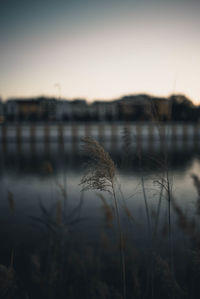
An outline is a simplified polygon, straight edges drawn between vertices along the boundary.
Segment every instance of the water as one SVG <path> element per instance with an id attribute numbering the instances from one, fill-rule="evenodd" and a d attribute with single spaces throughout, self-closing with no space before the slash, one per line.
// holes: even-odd
<path id="1" fill-rule="evenodd" d="M 65 216 L 68 222 L 66 236 L 70 235 L 73 250 L 88 247 L 99 251 L 99 244 L 105 236 L 117 244 L 118 234 L 116 219 L 111 219 L 112 227 L 109 227 L 108 219 L 106 219 L 105 204 L 96 192 L 91 190 L 82 192 L 80 182 L 85 172 L 84 164 L 86 157 L 82 150 L 81 143 L 67 141 L 61 144 L 57 142 L 30 142 L 20 142 L 22 143 L 10 142 L 1 145 L 0 152 L 0 189 L 1 193 L 0 208 L 0 236 L 1 240 L 0 257 L 0 264 L 9 265 L 11 252 L 14 248 L 16 264 L 25 259 L 29 259 L 31 255 L 40 252 L 49 233 L 49 229 L 46 224 L 44 210 L 55 220 L 60 201 L 65 210 Z M 191 219 L 196 217 L 196 203 L 198 197 L 191 174 L 200 175 L 200 144 L 180 141 L 163 144 L 159 142 L 148 143 L 144 142 L 137 144 L 132 141 L 129 145 L 109 140 L 103 144 L 116 164 L 118 183 L 116 191 L 119 202 L 122 227 L 127 240 L 127 246 L 144 252 L 149 250 L 149 231 L 142 186 L 142 177 L 144 181 L 144 185 L 148 203 L 151 223 L 151 230 L 155 230 L 156 214 L 159 203 L 160 187 L 159 183 L 166 174 L 166 170 L 161 165 L 167 152 L 167 165 L 174 198 L 185 214 Z M 164 256 L 168 257 L 168 241 L 166 229 L 168 218 L 168 201 L 163 195 L 157 229 L 158 240 L 156 245 Z M 188 239 L 178 226 L 177 215 L 172 210 L 172 234 L 174 251 L 184 252 L 190 248 Z M 103 195 L 107 203 L 113 207 L 114 204 L 112 196 L 105 192 Z M 20 268 L 22 273 L 27 266 L 25 261 L 24 266 Z M 125 205 L 121 197 L 120 188 L 123 193 Z M 142 159 L 138 159 L 138 153 Z"/>
<path id="2" fill-rule="evenodd" d="M 9 240 L 9 236 L 13 234 L 18 237 L 25 234 L 25 239 L 29 234 L 29 227 L 33 221 L 30 216 L 38 216 L 40 213 L 40 202 L 49 210 L 56 203 L 58 199 L 63 199 L 62 188 L 66 188 L 67 200 L 70 210 L 74 206 L 78 205 L 81 197 L 81 190 L 80 181 L 85 172 L 84 165 L 84 155 L 81 150 L 81 143 L 73 144 L 66 142 L 62 148 L 60 144 L 56 143 L 37 143 L 33 144 L 25 142 L 19 146 L 17 143 L 8 143 L 5 148 L 1 147 L 1 165 L 0 180 L 1 200 L 0 204 L 2 228 L 1 231 Z M 160 164 L 163 158 L 163 149 L 159 143 L 153 145 L 151 149 L 142 144 L 142 166 L 139 165 L 138 160 L 137 151 L 133 144 L 128 154 L 128 156 L 123 144 L 107 144 L 105 146 L 110 153 L 118 168 L 118 177 L 127 205 L 132 212 L 135 218 L 140 218 L 144 211 L 144 203 L 141 182 L 141 175 L 144 176 L 146 192 L 147 192 L 149 203 L 155 209 L 157 204 L 159 189 L 155 181 L 161 179 L 163 175 L 163 170 Z M 176 144 L 168 149 L 168 159 L 170 178 L 173 188 L 173 193 L 177 201 L 181 201 L 181 207 L 189 213 L 193 208 L 197 195 L 192 181 L 191 174 L 200 174 L 200 149 L 188 146 L 188 144 Z M 81 208 L 81 213 L 84 217 L 88 218 L 87 222 L 97 221 L 98 218 L 103 218 L 102 202 L 97 195 L 95 191 L 89 191 L 84 193 L 84 202 Z M 8 192 L 12 193 L 14 204 L 14 212 L 10 211 L 8 196 Z M 109 194 L 103 194 L 109 199 Z M 49 164 L 52 169 L 48 170 Z M 143 215 L 145 221 L 145 215 Z"/>

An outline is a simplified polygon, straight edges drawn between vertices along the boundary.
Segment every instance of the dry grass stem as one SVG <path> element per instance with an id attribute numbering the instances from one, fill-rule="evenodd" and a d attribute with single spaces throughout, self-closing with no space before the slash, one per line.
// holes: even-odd
<path id="1" fill-rule="evenodd" d="M 118 203 L 114 184 L 116 172 L 116 169 L 113 161 L 110 156 L 99 143 L 90 137 L 86 137 L 82 139 L 83 143 L 83 148 L 84 152 L 88 155 L 89 159 L 87 165 L 87 173 L 83 177 L 80 184 L 83 186 L 82 190 L 97 190 L 110 192 L 112 194 L 114 201 L 116 216 L 118 225 L 120 241 L 120 250 L 122 271 L 123 291 L 123 299 L 126 299 L 126 281 L 125 260 L 124 249 L 123 244 L 124 244 L 120 218 Z"/>
<path id="2" fill-rule="evenodd" d="M 105 222 L 107 227 L 110 228 L 113 226 L 113 222 L 114 216 L 113 206 L 109 205 L 106 200 L 102 194 L 98 194 L 98 195 L 101 200 L 103 204 L 103 209 L 105 218 Z"/>

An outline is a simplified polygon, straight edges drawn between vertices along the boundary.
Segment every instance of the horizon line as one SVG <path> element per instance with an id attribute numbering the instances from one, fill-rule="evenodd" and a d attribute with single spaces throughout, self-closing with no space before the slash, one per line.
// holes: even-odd
<path id="1" fill-rule="evenodd" d="M 64 96 L 58 95 L 50 95 L 44 94 L 28 96 L 11 96 L 4 98 L 0 96 L 0 100 L 3 102 L 5 102 L 11 100 L 16 100 L 35 99 L 43 97 L 46 98 L 53 98 L 57 100 L 65 100 L 69 101 L 80 100 L 84 100 L 89 103 L 93 103 L 97 101 L 99 102 L 104 101 L 110 102 L 121 99 L 121 98 L 129 96 L 142 96 L 140 95 L 156 98 L 161 98 L 168 99 L 172 96 L 183 96 L 185 97 L 192 102 L 195 106 L 199 106 L 200 104 L 200 103 L 195 103 L 195 101 L 193 100 L 184 93 L 170 93 L 167 95 L 157 95 L 149 93 L 142 92 L 140 93 L 133 93 L 121 94 L 120 96 L 111 98 L 104 98 L 98 99 L 99 98 L 90 99 L 86 98 L 88 97 L 77 96 L 72 98 Z"/>

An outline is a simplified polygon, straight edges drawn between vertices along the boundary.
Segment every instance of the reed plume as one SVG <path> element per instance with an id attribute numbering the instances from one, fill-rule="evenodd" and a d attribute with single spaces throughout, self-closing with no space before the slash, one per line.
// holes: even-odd
<path id="1" fill-rule="evenodd" d="M 113 182 L 114 184 L 114 179 L 116 171 L 115 165 L 110 156 L 99 143 L 90 137 L 82 138 L 83 144 L 83 148 L 84 152 L 88 154 L 87 172 L 81 180 L 82 190 L 88 190 L 90 189 L 95 190 L 112 192 Z"/>
<path id="2" fill-rule="evenodd" d="M 120 250 L 122 271 L 123 291 L 123 299 L 126 299 L 126 284 L 125 265 L 124 244 L 124 240 L 121 225 L 119 210 L 117 198 L 116 196 L 115 185 L 116 168 L 114 163 L 110 156 L 99 143 L 90 137 L 86 137 L 82 139 L 83 143 L 83 148 L 84 152 L 88 155 L 87 172 L 83 177 L 80 184 L 83 186 L 82 190 L 93 190 L 106 191 L 112 194 L 114 200 L 116 216 L 118 225 L 120 241 Z"/>

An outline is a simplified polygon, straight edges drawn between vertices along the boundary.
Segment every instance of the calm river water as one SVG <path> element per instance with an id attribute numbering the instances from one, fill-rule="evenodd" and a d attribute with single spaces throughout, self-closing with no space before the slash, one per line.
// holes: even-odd
<path id="1" fill-rule="evenodd" d="M 94 240 L 97 233 L 106 228 L 105 211 L 105 203 L 96 191 L 89 191 L 81 192 L 80 182 L 85 170 L 84 165 L 85 159 L 80 143 L 67 142 L 62 145 L 56 142 L 48 143 L 39 142 L 33 143 L 25 142 L 20 144 L 10 143 L 1 146 L 0 155 L 0 188 L 1 192 L 0 211 L 1 217 L 0 234 L 2 242 L 1 250 L 11 247 L 33 246 L 45 230 L 45 225 L 35 217 L 42 218 L 44 213 L 43 208 L 50 213 L 55 213 L 59 200 L 66 211 L 67 216 L 75 209 L 74 216 L 83 220 L 71 226 L 71 230 L 87 232 L 88 240 Z M 103 145 L 110 153 L 116 165 L 118 181 L 117 194 L 120 202 L 125 202 L 126 208 L 121 204 L 121 216 L 127 234 L 135 231 L 134 237 L 142 242 L 147 231 L 147 222 L 142 181 L 143 180 L 151 219 L 155 223 L 155 215 L 158 208 L 160 192 L 160 183 L 165 174 L 162 166 L 163 154 L 167 152 L 167 166 L 169 170 L 170 183 L 174 197 L 188 215 L 193 215 L 197 198 L 197 193 L 193 183 L 192 174 L 200 175 L 200 144 L 186 144 L 177 142 L 162 146 L 159 142 L 150 145 L 144 143 L 140 145 L 140 160 L 138 156 L 138 147 L 134 144 L 129 144 L 128 148 L 124 144 L 108 142 Z M 159 220 L 163 226 L 167 216 L 167 201 L 163 192 Z M 112 205 L 112 198 L 106 193 L 102 194 L 108 204 Z M 127 207 L 131 215 L 131 221 L 126 214 Z M 138 225 L 130 224 L 133 219 Z M 120 199 L 122 190 L 124 200 Z M 141 236 L 141 226 L 144 230 Z"/>

